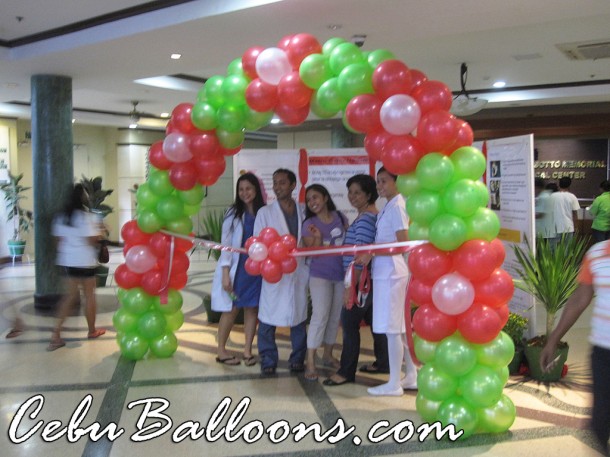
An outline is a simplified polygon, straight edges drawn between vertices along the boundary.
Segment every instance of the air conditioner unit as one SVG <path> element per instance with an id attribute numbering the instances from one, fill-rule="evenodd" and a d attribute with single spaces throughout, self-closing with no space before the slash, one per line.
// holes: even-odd
<path id="1" fill-rule="evenodd" d="M 610 39 L 605 40 L 557 44 L 556 47 L 566 55 L 571 60 L 595 60 L 610 57 Z"/>

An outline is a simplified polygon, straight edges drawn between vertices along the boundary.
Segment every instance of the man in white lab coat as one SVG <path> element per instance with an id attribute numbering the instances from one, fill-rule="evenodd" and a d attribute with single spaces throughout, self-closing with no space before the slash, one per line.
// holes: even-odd
<path id="1" fill-rule="evenodd" d="M 279 282 L 273 284 L 263 280 L 259 308 L 258 348 L 262 375 L 275 375 L 279 357 L 275 337 L 276 327 L 290 327 L 292 351 L 288 360 L 291 372 L 300 372 L 304 370 L 304 360 L 306 353 L 306 329 L 307 307 L 306 290 L 309 273 L 309 269 L 303 258 L 298 258 L 298 266 L 295 272 L 283 275 Z M 291 170 L 279 169 L 273 173 L 273 190 L 277 198 L 274 202 L 260 209 L 257 214 L 254 227 L 254 236 L 258 235 L 263 228 L 272 227 L 281 235 L 291 234 L 299 241 L 301 237 L 301 229 L 305 211 L 304 205 L 298 203 L 291 197 L 296 185 L 296 176 Z"/>

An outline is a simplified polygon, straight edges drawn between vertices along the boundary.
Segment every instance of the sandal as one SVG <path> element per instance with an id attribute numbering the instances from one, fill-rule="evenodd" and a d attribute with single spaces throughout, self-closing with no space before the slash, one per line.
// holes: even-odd
<path id="1" fill-rule="evenodd" d="M 221 357 L 216 357 L 216 362 L 219 363 L 231 366 L 235 366 L 241 364 L 240 360 L 233 356 L 229 356 L 231 357 L 219 358 Z"/>
<path id="2" fill-rule="evenodd" d="M 7 334 L 5 338 L 10 339 L 10 338 L 14 338 L 19 336 L 23 333 L 23 329 L 17 328 L 12 328 Z"/>
<path id="3" fill-rule="evenodd" d="M 304 374 L 304 378 L 308 381 L 313 381 L 311 382 L 318 381 L 318 373 L 314 371 L 315 372 L 310 372 L 306 371 Z"/>
<path id="4" fill-rule="evenodd" d="M 303 363 L 294 363 L 289 365 L 290 372 L 297 373 L 299 373 L 305 371 L 305 367 Z"/>
<path id="5" fill-rule="evenodd" d="M 276 373 L 276 367 L 265 367 L 261 368 L 261 376 L 274 376 Z"/>
<path id="6" fill-rule="evenodd" d="M 96 329 L 95 331 L 91 332 L 88 333 L 88 338 L 91 339 L 97 338 L 100 336 L 104 335 L 106 332 L 106 330 L 104 329 Z"/>
<path id="7" fill-rule="evenodd" d="M 244 356 L 243 360 L 245 366 L 252 366 L 256 365 L 257 361 L 256 357 L 252 355 L 248 357 Z"/>
<path id="8" fill-rule="evenodd" d="M 375 374 L 388 374 L 390 370 L 380 370 L 375 362 L 373 362 L 373 363 L 361 366 L 359 369 L 360 372 Z"/>
<path id="9" fill-rule="evenodd" d="M 336 381 L 332 378 L 334 377 L 330 377 L 323 381 L 323 385 L 328 386 L 339 386 L 348 383 L 353 382 L 355 381 L 351 380 L 345 378 L 344 377 L 342 381 Z"/>
<path id="10" fill-rule="evenodd" d="M 47 351 L 52 352 L 50 351 L 54 351 L 62 347 L 66 344 L 64 340 L 60 339 L 55 339 L 57 340 L 51 340 L 47 348 Z"/>

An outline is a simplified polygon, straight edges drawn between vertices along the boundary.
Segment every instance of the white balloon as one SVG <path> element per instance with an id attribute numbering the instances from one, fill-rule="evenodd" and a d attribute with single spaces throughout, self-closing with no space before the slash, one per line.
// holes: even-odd
<path id="1" fill-rule="evenodd" d="M 125 256 L 125 262 L 128 268 L 135 273 L 142 274 L 152 269 L 157 264 L 157 259 L 150 248 L 145 245 L 135 245 L 129 249 Z"/>
<path id="2" fill-rule="evenodd" d="M 260 242 L 254 242 L 249 246 L 248 253 L 249 257 L 256 261 L 262 261 L 267 258 L 268 251 L 267 247 L 264 243 Z"/>
<path id="3" fill-rule="evenodd" d="M 292 68 L 289 62 L 287 55 L 284 50 L 273 47 L 263 50 L 258 56 L 255 65 L 256 71 L 260 79 L 269 84 L 278 85 L 279 81 L 286 75 L 292 72 Z"/>
<path id="4" fill-rule="evenodd" d="M 414 131 L 419 123 L 421 115 L 421 110 L 416 100 L 409 96 L 404 94 L 399 94 L 388 97 L 382 105 L 380 111 L 380 121 L 385 130 L 394 135 L 405 135 Z"/>
<path id="5" fill-rule="evenodd" d="M 469 309 L 473 303 L 475 294 L 473 285 L 467 278 L 458 273 L 453 272 L 442 276 L 436 281 L 432 288 L 432 300 L 437 309 L 446 314 L 451 315 L 457 315 L 462 313 Z"/>
<path id="6" fill-rule="evenodd" d="M 163 153 L 170 161 L 178 163 L 190 160 L 193 156 L 190 150 L 190 140 L 188 135 L 175 132 L 167 135 L 163 142 Z"/>

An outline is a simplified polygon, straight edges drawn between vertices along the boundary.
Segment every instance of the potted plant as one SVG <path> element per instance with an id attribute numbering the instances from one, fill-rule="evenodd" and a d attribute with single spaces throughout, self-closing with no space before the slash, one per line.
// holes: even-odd
<path id="1" fill-rule="evenodd" d="M 524 332 L 528 324 L 528 319 L 519 314 L 511 312 L 507 322 L 504 327 L 503 330 L 513 341 L 515 349 L 514 357 L 508 366 L 510 374 L 518 374 L 523 359 L 524 353 Z"/>
<path id="2" fill-rule="evenodd" d="M 13 222 L 13 237 L 8 242 L 9 254 L 14 257 L 23 255 L 25 248 L 26 241 L 22 239 L 22 234 L 28 233 L 31 228 L 33 218 L 32 212 L 21 207 L 21 201 L 26 198 L 23 193 L 31 188 L 20 185 L 20 182 L 23 177 L 23 173 L 15 176 L 9 172 L 9 181 L 0 185 L 0 189 L 4 192 L 7 214 L 7 222 Z"/>
<path id="3" fill-rule="evenodd" d="M 579 237 L 563 238 L 553 247 L 547 240 L 540 238 L 536 240 L 536 252 L 534 253 L 526 239 L 527 249 L 515 245 L 513 249 L 519 266 L 516 270 L 520 280 L 515 281 L 516 287 L 527 292 L 533 296 L 538 304 L 544 307 L 546 314 L 546 329 L 545 334 L 534 337 L 526 342 L 525 353 L 529 366 L 532 378 L 542 381 L 558 381 L 561 377 L 569 348 L 567 342 L 560 342 L 557 351 L 557 360 L 552 370 L 547 373 L 543 372 L 539 363 L 539 355 L 547 339 L 553 328 L 557 314 L 564 306 L 577 287 L 577 278 L 582 260 L 588 245 L 588 239 Z"/>
<path id="4" fill-rule="evenodd" d="M 102 177 L 98 176 L 94 178 L 88 178 L 83 175 L 79 182 L 83 187 L 87 194 L 87 200 L 85 204 L 89 212 L 96 214 L 99 218 L 100 224 L 103 224 L 103 220 L 109 213 L 113 212 L 113 208 L 103 202 L 114 191 L 111 189 L 102 189 Z M 106 284 L 109 271 L 109 268 L 102 264 L 98 264 L 95 273 L 98 287 L 104 287 Z M 108 242 L 104 240 L 103 243 Z"/>

